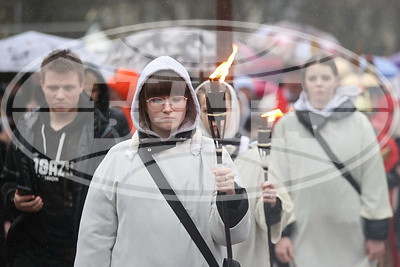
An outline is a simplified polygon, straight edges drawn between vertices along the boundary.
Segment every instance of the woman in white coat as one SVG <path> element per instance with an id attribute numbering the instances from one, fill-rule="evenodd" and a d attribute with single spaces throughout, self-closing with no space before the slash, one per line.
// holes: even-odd
<path id="1" fill-rule="evenodd" d="M 280 239 L 282 230 L 284 229 L 288 222 L 292 220 L 292 214 L 293 204 L 288 194 L 282 184 L 278 181 L 264 181 L 264 175 L 263 164 L 267 164 L 267 162 L 262 162 L 256 144 L 249 144 L 249 138 L 239 134 L 240 112 L 240 107 L 234 88 L 227 83 L 223 83 L 219 86 L 225 89 L 226 101 L 226 109 L 225 136 L 222 142 L 234 161 L 235 166 L 238 170 L 248 193 L 251 213 L 251 228 L 249 238 L 244 242 L 233 246 L 233 257 L 240 262 L 241 266 L 249 266 L 266 267 L 270 266 L 268 236 L 268 224 L 270 227 L 271 242 L 275 243 Z M 199 128 L 206 136 L 211 136 L 211 133 L 208 121 L 205 88 L 209 86 L 207 81 L 200 85 L 195 89 L 201 108 L 201 120 Z"/>
<path id="2" fill-rule="evenodd" d="M 304 89 L 294 107 L 295 111 L 287 114 L 275 125 L 273 137 L 271 157 L 270 174 L 283 181 L 291 196 L 295 206 L 294 211 L 296 221 L 284 231 L 284 237 L 280 240 L 275 249 L 277 257 L 283 262 L 291 262 L 291 266 L 302 267 L 338 266 L 359 267 L 376 266 L 376 262 L 384 252 L 384 241 L 387 237 L 388 219 L 392 214 L 389 202 L 387 183 L 379 148 L 374 131 L 366 116 L 356 110 L 353 103 L 360 91 L 357 87 L 339 87 L 338 73 L 333 59 L 329 57 L 315 58 L 309 60 L 303 71 L 303 83 Z"/>
<path id="3" fill-rule="evenodd" d="M 80 266 L 203 266 L 210 266 L 191 237 L 166 200 L 171 196 L 165 189 L 162 194 L 156 182 L 156 178 L 150 174 L 147 166 L 152 162 L 142 162 L 141 150 L 148 152 L 165 177 L 204 240 L 218 265 L 222 265 L 223 259 L 222 246 L 225 245 L 224 222 L 221 215 L 221 192 L 225 192 L 232 201 L 228 202 L 229 225 L 233 244 L 246 240 L 250 226 L 247 195 L 241 184 L 239 176 L 227 152 L 223 152 L 224 167 L 215 167 L 217 163 L 213 141 L 196 132 L 196 127 L 199 120 L 199 105 L 188 74 L 184 67 L 172 58 L 163 56 L 153 60 L 143 71 L 139 79 L 131 111 L 134 125 L 138 130 L 130 140 L 121 143 L 112 148 L 98 168 L 93 178 L 84 209 L 80 227 L 75 265 Z"/>

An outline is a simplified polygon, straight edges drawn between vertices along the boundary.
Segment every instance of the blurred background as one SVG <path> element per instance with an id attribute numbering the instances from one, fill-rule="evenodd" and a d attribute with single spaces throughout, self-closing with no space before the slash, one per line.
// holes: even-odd
<path id="1" fill-rule="evenodd" d="M 66 1 L 36 0 L 17 0 L 11 1 L 1 0 L 0 21 L 0 37 L 3 38 L 30 30 L 34 30 L 72 38 L 79 38 L 90 32 L 110 29 L 122 26 L 150 22 L 170 20 L 201 19 L 216 19 L 215 1 L 174 0 L 176 1 L 140 0 L 87 0 L 83 1 L 73 0 Z M 353 0 L 324 1 L 312 0 L 249 0 L 245 1 L 233 0 L 232 5 L 233 20 L 238 21 L 273 24 L 283 20 L 306 26 L 311 26 L 334 35 L 345 48 L 360 53 L 380 55 L 390 55 L 400 50 L 400 37 L 399 33 L 400 19 L 400 1 L 394 0 L 373 1 Z"/>
<path id="2" fill-rule="evenodd" d="M 363 90 L 356 103 L 357 108 L 368 116 L 377 134 L 385 164 L 391 195 L 392 207 L 396 214 L 391 222 L 390 245 L 384 266 L 400 266 L 400 260 L 400 160 L 400 123 L 400 0 L 338 0 L 334 1 L 308 0 L 218 0 L 206 1 L 184 0 L 83 0 L 0 0 L 0 79 L 1 117 L 4 128 L 7 124 L 12 128 L 20 116 L 43 103 L 43 94 L 39 85 L 38 67 L 43 57 L 53 49 L 62 47 L 69 48 L 83 59 L 86 69 L 84 83 L 85 92 L 92 98 L 93 102 L 112 118 L 110 109 L 120 110 L 126 118 L 128 130 L 120 136 L 127 136 L 135 131 L 130 119 L 130 108 L 138 77 L 144 66 L 157 56 L 170 55 L 182 63 L 188 70 L 195 86 L 207 78 L 217 64 L 226 59 L 232 50 L 231 43 L 235 42 L 239 47 L 228 82 L 234 85 L 241 107 L 240 127 L 241 133 L 255 140 L 262 113 L 279 107 L 283 112 L 289 111 L 302 90 L 300 67 L 312 56 L 320 53 L 333 56 L 338 66 L 342 86 L 358 86 Z M 0 128 L 0 154 L 4 155 L 10 137 Z M 230 20 L 236 22 L 230 29 L 215 20 Z M 4 238 L 0 237 L 0 266 L 4 242 Z M 228 31 L 232 29 L 232 34 L 223 35 Z M 3 219 L 0 209 L 0 224 Z"/>

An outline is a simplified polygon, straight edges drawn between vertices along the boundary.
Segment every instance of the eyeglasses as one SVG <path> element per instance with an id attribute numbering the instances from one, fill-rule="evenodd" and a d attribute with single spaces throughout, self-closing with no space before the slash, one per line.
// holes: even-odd
<path id="1" fill-rule="evenodd" d="M 168 99 L 168 101 L 163 98 L 159 97 L 153 97 L 145 101 L 149 104 L 148 105 L 149 109 L 156 112 L 163 110 L 167 101 L 173 110 L 181 110 L 185 108 L 187 102 L 187 98 L 183 96 L 173 96 Z"/>

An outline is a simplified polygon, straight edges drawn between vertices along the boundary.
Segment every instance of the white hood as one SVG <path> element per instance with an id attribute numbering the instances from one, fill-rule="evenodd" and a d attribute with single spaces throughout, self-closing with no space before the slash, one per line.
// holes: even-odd
<path id="1" fill-rule="evenodd" d="M 300 95 L 299 99 L 294 103 L 294 109 L 300 111 L 310 111 L 328 118 L 332 114 L 334 109 L 338 107 L 347 100 L 351 100 L 354 104 L 358 96 L 361 92 L 360 88 L 356 86 L 342 86 L 337 88 L 334 96 L 330 102 L 326 105 L 324 109 L 320 110 L 314 108 L 310 103 L 308 94 L 303 90 Z"/>
<path id="2" fill-rule="evenodd" d="M 234 138 L 238 131 L 239 131 L 240 117 L 240 107 L 238 99 L 234 89 L 232 86 L 225 82 L 223 84 L 228 88 L 231 96 L 231 113 L 226 122 L 226 126 L 224 139 L 225 138 L 230 139 L 230 138 Z M 199 128 L 200 131 L 206 136 L 211 137 L 210 133 L 206 130 L 205 126 L 202 121 L 200 121 Z M 195 89 L 196 93 L 200 88 L 205 86 L 210 81 L 206 81 L 201 84 Z"/>
<path id="3" fill-rule="evenodd" d="M 145 67 L 140 76 L 137 84 L 137 88 L 134 97 L 131 108 L 131 115 L 132 121 L 134 125 L 139 131 L 156 136 L 161 138 L 159 135 L 149 129 L 143 127 L 139 122 L 139 95 L 141 91 L 144 84 L 150 76 L 159 71 L 168 70 L 173 71 L 185 80 L 187 84 L 196 109 L 196 118 L 194 123 L 189 120 L 185 120 L 182 125 L 174 135 L 178 133 L 192 130 L 196 128 L 198 123 L 200 119 L 199 117 L 200 107 L 188 73 L 184 66 L 177 61 L 170 57 L 166 56 L 162 56 L 157 58 L 152 61 Z"/>

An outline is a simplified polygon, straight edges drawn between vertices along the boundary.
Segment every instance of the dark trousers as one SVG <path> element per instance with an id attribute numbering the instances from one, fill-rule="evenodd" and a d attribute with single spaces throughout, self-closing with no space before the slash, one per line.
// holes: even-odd
<path id="1" fill-rule="evenodd" d="M 66 260 L 60 259 L 55 259 L 43 256 L 43 255 L 38 254 L 33 250 L 26 250 L 16 255 L 11 266 L 14 267 L 69 267 L 73 267 L 73 261 Z"/>

